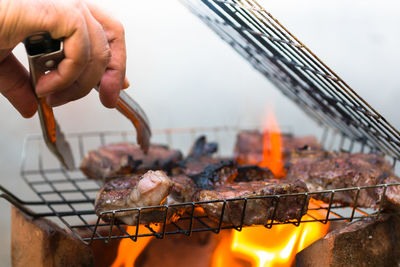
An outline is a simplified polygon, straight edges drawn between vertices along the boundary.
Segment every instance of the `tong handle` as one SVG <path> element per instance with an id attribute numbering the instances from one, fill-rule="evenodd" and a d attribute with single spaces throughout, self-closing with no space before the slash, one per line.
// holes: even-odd
<path id="1" fill-rule="evenodd" d="M 29 66 L 31 75 L 31 79 L 33 87 L 35 88 L 38 80 L 48 71 L 56 69 L 58 65 L 64 58 L 63 45 L 62 40 L 55 39 L 51 38 L 50 34 L 46 32 L 42 32 L 30 36 L 25 39 L 24 43 L 28 56 Z"/>
<path id="2" fill-rule="evenodd" d="M 73 169 L 75 165 L 70 147 L 59 127 L 55 119 L 52 107 L 49 106 L 46 102 L 46 98 L 38 97 L 36 93 L 36 86 L 39 79 L 49 71 L 56 69 L 58 65 L 64 58 L 63 43 L 61 39 L 53 39 L 48 32 L 39 32 L 39 33 L 29 36 L 25 39 L 24 43 L 28 57 L 31 81 L 33 92 L 37 99 L 38 105 L 38 112 L 44 139 L 45 142 L 50 151 L 56 156 L 66 169 Z"/>
<path id="3" fill-rule="evenodd" d="M 143 151 L 147 153 L 150 145 L 149 138 L 140 135 L 146 135 L 151 136 L 151 130 L 149 127 L 148 119 L 145 113 L 142 108 L 138 105 L 136 101 L 131 98 L 125 91 L 121 90 L 119 96 L 117 103 L 116 109 L 129 120 L 133 123 L 137 131 L 137 141 L 140 145 Z M 99 92 L 99 86 L 95 86 L 95 90 Z"/>
<path id="4" fill-rule="evenodd" d="M 41 120 L 43 132 L 50 141 L 54 143 L 56 142 L 55 120 L 53 111 L 51 107 L 47 105 L 45 98 L 37 97 L 36 90 L 36 85 L 41 76 L 45 75 L 46 72 L 56 69 L 59 62 L 64 58 L 63 45 L 61 40 L 53 39 L 48 32 L 41 32 L 30 36 L 25 39 L 24 44 L 27 52 L 32 86 L 33 90 L 38 102 L 38 112 L 47 120 Z"/>

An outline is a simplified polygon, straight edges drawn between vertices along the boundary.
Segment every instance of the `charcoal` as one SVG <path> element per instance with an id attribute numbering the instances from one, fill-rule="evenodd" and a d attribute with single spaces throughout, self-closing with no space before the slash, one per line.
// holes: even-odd
<path id="1" fill-rule="evenodd" d="M 310 191 L 319 191 L 323 190 L 364 186 L 370 186 L 388 183 L 399 183 L 400 179 L 394 175 L 393 169 L 389 162 L 382 156 L 374 154 L 369 154 L 357 153 L 353 154 L 341 152 L 318 152 L 314 153 L 309 151 L 300 153 L 296 152 L 287 165 L 287 179 L 290 180 L 300 179 L 306 183 Z M 368 208 L 378 208 L 380 204 L 383 188 L 361 189 L 357 201 L 357 206 Z M 399 186 L 387 187 L 386 196 L 385 207 L 400 207 L 400 190 Z M 353 205 L 358 190 L 347 190 L 334 193 L 333 201 L 349 205 Z M 328 203 L 332 194 L 328 193 L 326 194 L 319 194 L 313 196 Z"/>
<path id="2" fill-rule="evenodd" d="M 303 195 L 287 196 L 280 197 L 279 203 L 276 207 L 276 211 L 274 215 L 275 204 L 277 200 L 273 197 L 262 197 L 283 194 L 288 194 L 304 192 L 308 191 L 304 182 L 300 181 L 296 181 L 292 183 L 288 183 L 282 180 L 273 180 L 269 181 L 257 181 L 233 183 L 221 185 L 211 190 L 201 190 L 199 193 L 199 201 L 208 201 L 229 199 L 238 198 L 244 198 L 261 197 L 261 198 L 247 200 L 245 215 L 243 221 L 243 225 L 265 225 L 268 221 L 273 219 L 280 222 L 285 222 L 292 219 L 299 219 L 302 215 L 306 214 L 309 200 L 307 196 Z M 240 200 L 228 201 L 226 203 L 222 222 L 238 226 L 242 224 L 242 217 L 245 200 L 241 199 Z M 201 204 L 209 218 L 213 219 L 214 221 L 219 222 L 222 213 L 223 201 Z"/>
<path id="3" fill-rule="evenodd" d="M 139 146 L 128 143 L 121 143 L 117 144 L 112 144 L 103 146 L 96 150 L 93 150 L 88 153 L 82 162 L 80 168 L 89 178 L 106 181 L 115 177 L 132 174 L 142 174 L 149 170 L 162 170 L 169 173 L 174 166 L 182 159 L 182 154 L 177 150 L 170 149 L 166 146 L 160 145 L 151 145 L 147 154 L 143 153 Z"/>
<path id="4" fill-rule="evenodd" d="M 261 162 L 263 158 L 263 133 L 255 130 L 253 131 L 241 131 L 237 136 L 236 142 L 235 146 L 234 157 L 239 164 L 257 164 Z M 315 137 L 311 136 L 296 137 L 290 134 L 281 133 L 282 148 L 283 160 L 286 160 L 290 156 L 292 151 L 299 150 L 321 150 L 322 146 L 320 145 Z"/>

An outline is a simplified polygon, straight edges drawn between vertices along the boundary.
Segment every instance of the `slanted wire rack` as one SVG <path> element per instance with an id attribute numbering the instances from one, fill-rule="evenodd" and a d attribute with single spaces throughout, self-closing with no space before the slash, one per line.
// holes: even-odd
<path id="1" fill-rule="evenodd" d="M 255 68 L 312 118 L 319 123 L 337 130 L 346 137 L 371 147 L 399 160 L 400 152 L 400 133 L 391 125 L 335 73 L 259 4 L 253 0 L 181 0 L 182 3 L 243 57 Z"/>
<path id="2" fill-rule="evenodd" d="M 236 1 L 204 0 L 181 0 L 185 5 L 237 51 L 312 118 L 326 128 L 320 140 L 328 149 L 382 153 L 389 157 L 395 166 L 400 154 L 400 133 L 373 109 L 306 47 L 256 2 L 251 0 Z M 89 243 L 95 240 L 106 240 L 124 238 L 130 238 L 135 241 L 138 237 L 151 236 L 162 238 L 166 235 L 175 234 L 189 235 L 194 232 L 211 231 L 217 233 L 222 229 L 232 229 L 241 230 L 246 209 L 244 204 L 240 225 L 228 225 L 222 222 L 225 206 L 232 201 L 241 201 L 245 204 L 253 199 L 246 198 L 210 201 L 223 203 L 220 220 L 216 222 L 211 220 L 196 208 L 209 202 L 195 202 L 178 204 L 183 207 L 192 207 L 186 216 L 168 226 L 164 223 L 145 225 L 140 225 L 128 230 L 116 220 L 106 223 L 94 214 L 94 199 L 101 185 L 85 177 L 77 168 L 73 171 L 64 170 L 48 152 L 40 136 L 35 136 L 27 139 L 25 147 L 21 175 L 28 185 L 38 197 L 38 201 L 23 201 L 2 187 L 3 196 L 16 206 L 32 216 L 54 218 L 63 224 L 85 243 Z M 297 225 L 308 222 L 323 222 L 338 220 L 352 221 L 356 219 L 380 216 L 387 187 L 400 185 L 396 183 L 354 188 L 347 188 L 300 194 L 304 199 L 320 194 L 330 194 L 331 201 L 325 204 L 312 203 L 306 216 L 285 222 L 278 222 L 273 219 L 280 202 L 283 198 L 299 197 L 299 194 L 267 196 L 258 198 L 269 198 L 273 200 L 274 211 L 271 217 L 264 225 L 269 228 L 276 224 L 289 223 Z M 234 138 L 239 128 L 217 127 L 158 131 L 155 135 L 156 142 L 167 143 L 172 147 L 186 151 L 197 135 L 208 134 L 210 141 L 217 141 L 228 155 L 232 154 Z M 101 145 L 123 141 L 133 141 L 134 137 L 124 132 L 109 132 L 105 133 L 84 133 L 67 135 L 76 159 L 82 159 L 88 150 L 97 148 Z M 360 191 L 381 187 L 381 204 L 377 210 L 357 208 L 357 202 Z M 350 207 L 346 207 L 332 203 L 333 195 L 341 191 L 355 191 L 354 201 Z M 167 216 L 171 206 L 158 206 Z M 152 207 L 130 209 L 139 214 Z M 107 212 L 116 215 L 120 210 Z M 334 141 L 339 134 L 339 142 Z"/>
<path id="3" fill-rule="evenodd" d="M 18 208 L 34 217 L 44 217 L 55 220 L 59 224 L 64 225 L 76 236 L 84 242 L 88 244 L 95 240 L 102 240 L 106 242 L 112 239 L 130 238 L 135 241 L 140 237 L 154 236 L 158 238 L 163 238 L 167 235 L 176 234 L 190 235 L 195 232 L 210 231 L 218 233 L 223 229 L 235 229 L 240 231 L 243 226 L 243 221 L 246 211 L 246 204 L 256 199 L 267 198 L 272 199 L 274 210 L 270 220 L 265 222 L 265 227 L 270 228 L 277 224 L 291 224 L 298 225 L 308 222 L 317 222 L 326 223 L 330 221 L 342 220 L 351 221 L 363 218 L 380 216 L 382 212 L 382 205 L 376 210 L 371 209 L 357 208 L 358 193 L 373 188 L 383 188 L 381 199 L 384 199 L 386 188 L 400 184 L 387 184 L 372 186 L 339 189 L 315 192 L 248 198 L 241 198 L 200 202 L 193 202 L 167 206 L 147 207 L 119 210 L 104 212 L 99 218 L 94 212 L 94 201 L 101 184 L 86 178 L 77 167 L 74 171 L 66 171 L 49 152 L 41 136 L 37 135 L 27 138 L 25 143 L 21 171 L 21 176 L 38 198 L 36 201 L 24 201 L 3 188 L 4 194 L 1 196 L 6 198 Z M 219 142 L 221 155 L 231 155 L 239 127 L 216 127 L 211 128 L 171 129 L 155 131 L 154 138 L 157 143 L 167 143 L 172 147 L 187 151 L 198 135 L 206 134 L 209 140 Z M 89 150 L 95 149 L 102 145 L 123 141 L 134 142 L 135 136 L 127 132 L 92 132 L 86 133 L 69 134 L 67 137 L 75 157 L 79 163 Z M 304 199 L 302 210 L 306 209 L 306 199 L 321 194 L 330 194 L 330 203 L 312 202 L 308 207 L 307 215 L 290 221 L 282 222 L 275 221 L 274 217 L 279 207 L 279 203 L 288 198 L 295 197 Z M 164 222 L 146 225 L 140 225 L 140 218 L 137 225 L 129 229 L 115 220 L 107 223 L 100 220 L 104 215 L 113 214 L 118 215 L 119 212 L 130 210 L 138 213 L 139 217 L 148 209 L 157 209 L 165 212 Z M 225 207 L 229 202 L 242 202 L 243 208 L 239 225 L 222 223 Z M 331 149 L 340 150 L 348 150 L 346 145 L 337 138 L 337 133 L 325 128 L 320 141 Z M 219 221 L 211 220 L 198 208 L 203 204 L 218 202 L 222 203 L 221 214 Z M 335 193 L 344 191 L 352 191 L 357 193 L 352 206 L 348 207 L 332 203 Z M 167 225 L 166 220 L 169 211 L 175 207 L 188 208 L 188 212 L 176 222 Z M 353 146 L 353 153 L 356 147 L 361 150 L 362 146 Z"/>

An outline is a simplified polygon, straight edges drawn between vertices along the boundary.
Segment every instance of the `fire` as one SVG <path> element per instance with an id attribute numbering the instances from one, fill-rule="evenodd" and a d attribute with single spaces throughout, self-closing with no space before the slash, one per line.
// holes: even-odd
<path id="1" fill-rule="evenodd" d="M 239 266 L 268 267 L 266 266 L 291 266 L 297 253 L 323 236 L 327 233 L 327 229 L 326 225 L 319 223 L 305 223 L 297 227 L 291 224 L 281 225 L 277 225 L 270 229 L 260 226 L 243 228 L 241 232 L 235 231 L 231 231 L 229 235 L 221 241 L 216 251 L 214 251 L 212 262 L 212 267 L 219 267 L 228 266 L 232 267 Z"/>
<path id="2" fill-rule="evenodd" d="M 330 223 L 325 224 L 319 223 L 302 223 L 297 227 L 292 224 L 275 225 L 270 230 L 262 226 L 244 228 L 240 231 L 230 230 L 222 231 L 219 235 L 220 241 L 212 255 L 211 267 L 239 267 L 247 266 L 251 267 L 280 266 L 293 266 L 296 254 L 314 242 L 327 234 Z M 283 145 L 279 127 L 273 114 L 270 111 L 267 116 L 267 126 L 269 127 L 264 129 L 263 141 L 263 159 L 258 165 L 269 168 L 273 173 L 275 177 L 283 178 L 286 176 L 284 168 L 282 149 Z M 118 255 L 112 266 L 114 267 L 127 266 L 134 266 L 135 260 L 151 239 L 143 237 L 134 242 L 128 238 L 121 241 L 118 252 Z M 312 199 L 310 199 L 308 214 L 303 217 L 303 220 L 311 220 L 315 219 L 324 220 L 327 216 L 326 210 L 319 208 L 328 206 L 323 202 Z M 136 227 L 128 227 L 127 232 L 135 235 Z"/>
<path id="3" fill-rule="evenodd" d="M 135 243 L 129 238 L 122 239 L 119 245 L 118 250 L 117 256 L 112 265 L 112 267 L 130 267 L 134 266 L 135 261 L 139 255 L 151 240 L 151 237 L 139 237 Z M 126 230 L 129 235 L 135 235 L 136 231 L 136 226 L 128 226 Z M 144 234 L 145 232 L 143 228 L 139 228 L 139 234 Z"/>
<path id="4" fill-rule="evenodd" d="M 258 267 L 273 266 L 292 266 L 294 262 L 296 254 L 314 242 L 327 234 L 330 223 L 325 224 L 319 223 L 303 223 L 297 227 L 291 224 L 276 225 L 269 229 L 262 226 L 243 228 L 241 232 L 233 230 L 229 232 L 222 240 L 213 254 L 211 267 L 216 267 L 231 266 L 229 267 L 244 266 Z M 275 177 L 284 178 L 286 174 L 284 169 L 282 149 L 283 145 L 279 127 L 272 112 L 268 112 L 267 117 L 267 126 L 264 130 L 263 141 L 263 159 L 258 165 L 262 167 L 268 167 L 273 173 Z M 327 204 L 311 199 L 309 206 L 310 211 L 303 218 L 303 220 L 310 220 L 317 218 L 322 220 L 326 218 L 326 211 L 317 209 Z"/>
<path id="5" fill-rule="evenodd" d="M 266 127 L 269 128 L 264 129 L 263 140 L 263 156 L 262 160 L 258 165 L 262 167 L 267 167 L 271 170 L 275 177 L 279 177 L 280 178 L 286 175 L 284 170 L 282 149 L 283 145 L 279 127 L 275 117 L 272 112 L 267 112 L 267 122 Z"/>

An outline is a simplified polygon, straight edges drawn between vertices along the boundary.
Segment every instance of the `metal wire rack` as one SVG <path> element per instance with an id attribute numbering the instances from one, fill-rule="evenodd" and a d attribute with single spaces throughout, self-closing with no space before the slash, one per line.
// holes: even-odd
<path id="1" fill-rule="evenodd" d="M 153 236 L 157 238 L 163 238 L 167 235 L 176 234 L 190 235 L 195 232 L 210 231 L 217 233 L 224 229 L 242 230 L 246 207 L 252 201 L 263 199 L 270 199 L 274 208 L 271 216 L 265 223 L 266 228 L 270 228 L 278 224 L 297 224 L 311 222 L 323 222 L 342 220 L 351 221 L 363 218 L 380 216 L 384 199 L 377 210 L 357 208 L 358 195 L 363 191 L 382 188 L 382 200 L 388 187 L 395 186 L 400 184 L 388 184 L 331 190 L 316 192 L 231 199 L 184 203 L 175 205 L 137 208 L 117 210 L 102 213 L 98 218 L 94 212 L 94 202 L 96 194 L 102 185 L 86 178 L 77 167 L 74 171 L 66 171 L 47 150 L 41 136 L 32 136 L 27 139 L 24 147 L 21 176 L 39 199 L 35 201 L 24 201 L 5 189 L 0 188 L 5 193 L 0 196 L 7 198 L 10 202 L 29 215 L 36 217 L 43 217 L 52 218 L 64 225 L 76 236 L 84 242 L 88 244 L 95 240 L 102 240 L 106 242 L 112 239 L 129 238 L 135 241 L 140 237 Z M 173 147 L 178 147 L 184 151 L 188 149 L 197 136 L 205 133 L 210 140 L 219 142 L 223 152 L 232 153 L 236 134 L 240 130 L 236 127 L 215 127 L 211 128 L 172 129 L 155 131 L 154 138 L 157 142 L 167 143 Z M 90 150 L 106 144 L 124 141 L 135 141 L 134 135 L 126 132 L 97 132 L 66 135 L 71 145 L 75 158 L 81 161 L 86 153 Z M 279 209 L 279 204 L 291 198 L 303 200 L 301 209 L 305 211 L 308 198 L 323 194 L 330 199 L 329 203 L 311 200 L 308 208 L 307 215 L 283 222 L 276 221 L 275 217 Z M 223 221 L 225 209 L 232 203 L 240 203 L 242 209 L 240 223 L 235 225 Z M 354 203 L 350 207 L 333 203 L 334 194 L 350 190 L 355 193 Z M 129 211 L 138 215 L 137 225 L 127 228 L 115 219 L 119 212 Z M 164 214 L 161 220 L 157 223 L 146 225 L 140 225 L 141 215 L 145 214 L 147 210 L 157 211 Z M 209 218 L 203 211 L 201 206 L 218 202 L 222 204 L 219 220 Z M 185 208 L 187 213 L 176 222 L 167 225 L 168 213 L 177 208 Z M 336 149 L 343 149 L 344 142 L 332 141 L 337 138 L 333 132 L 328 139 L 325 132 L 321 141 L 326 144 L 336 144 Z M 108 222 L 103 222 L 102 217 L 111 215 L 112 219 Z"/>
<path id="2" fill-rule="evenodd" d="M 272 82 L 279 89 L 311 117 L 321 124 L 329 126 L 340 131 L 343 135 L 398 159 L 400 155 L 400 133 L 365 101 L 348 85 L 265 9 L 254 0 L 181 0 L 181 2 L 242 56 L 257 70 Z"/>

